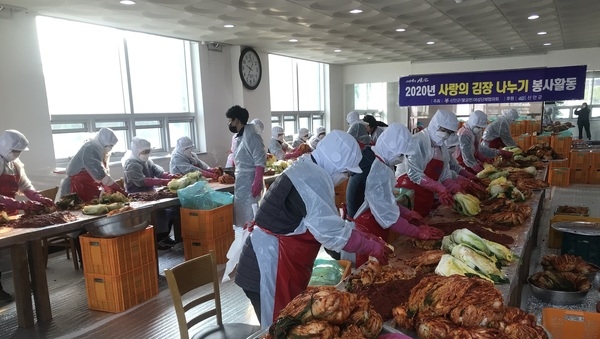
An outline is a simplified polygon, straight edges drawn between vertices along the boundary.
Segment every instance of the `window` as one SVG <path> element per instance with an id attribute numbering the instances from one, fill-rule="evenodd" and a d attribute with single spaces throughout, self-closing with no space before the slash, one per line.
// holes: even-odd
<path id="1" fill-rule="evenodd" d="M 199 85 L 193 76 L 193 65 L 197 64 L 192 52 L 198 43 L 184 40 L 169 38 L 70 21 L 38 16 L 37 21 L 38 37 L 49 107 L 56 158 L 58 163 L 64 164 L 94 132 L 103 127 L 113 128 L 119 140 L 113 149 L 113 155 L 120 157 L 129 147 L 131 139 L 135 136 L 147 139 L 158 152 L 169 152 L 175 145 L 177 138 L 187 136 L 194 140 L 196 135 L 195 126 L 196 107 L 193 92 Z"/>
<path id="2" fill-rule="evenodd" d="M 581 107 L 582 103 L 586 102 L 591 111 L 591 118 L 600 117 L 600 74 L 595 73 L 589 74 L 586 79 L 584 95 L 584 99 L 580 100 L 567 100 L 560 102 L 556 102 L 557 109 L 554 118 L 557 119 L 578 119 L 573 113 L 577 108 Z"/>
<path id="3" fill-rule="evenodd" d="M 286 141 L 291 141 L 297 133 L 298 129 L 303 127 L 314 133 L 318 127 L 324 126 L 324 79 L 325 65 L 320 63 L 296 59 L 275 55 L 269 55 L 271 111 L 271 125 L 279 125 L 284 129 Z"/>

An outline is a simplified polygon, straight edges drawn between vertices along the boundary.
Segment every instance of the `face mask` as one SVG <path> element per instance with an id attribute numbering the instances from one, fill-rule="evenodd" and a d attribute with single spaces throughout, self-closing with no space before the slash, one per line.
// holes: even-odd
<path id="1" fill-rule="evenodd" d="M 20 154 L 20 152 L 9 152 L 6 157 L 6 160 L 9 161 L 13 161 L 19 158 Z"/>
<path id="2" fill-rule="evenodd" d="M 113 146 L 104 146 L 103 151 L 104 149 L 104 154 L 106 154 L 110 152 L 111 152 L 111 151 L 113 148 Z"/>
<path id="3" fill-rule="evenodd" d="M 233 133 L 238 133 L 237 129 L 236 127 L 231 125 L 232 124 L 228 124 L 229 131 Z"/>
<path id="4" fill-rule="evenodd" d="M 332 175 L 334 186 L 336 186 L 341 183 L 345 180 L 348 179 L 348 173 L 344 172 L 340 173 L 336 173 Z"/>
<path id="5" fill-rule="evenodd" d="M 307 141 L 308 139 L 308 135 L 301 137 L 302 142 L 303 141 Z"/>
<path id="6" fill-rule="evenodd" d="M 190 158 L 192 158 L 192 155 L 193 153 L 191 148 L 187 149 L 185 149 L 183 153 L 186 156 Z"/>
<path id="7" fill-rule="evenodd" d="M 474 134 L 478 134 L 480 133 L 482 129 L 479 127 L 473 127 L 472 131 L 473 131 Z"/>
<path id="8" fill-rule="evenodd" d="M 149 157 L 149 154 L 141 154 L 140 156 L 139 154 L 139 159 L 145 162 L 148 161 Z"/>
<path id="9" fill-rule="evenodd" d="M 318 137 L 319 140 L 322 140 L 325 136 L 325 134 L 320 134 Z"/>
<path id="10" fill-rule="evenodd" d="M 277 140 L 278 140 L 282 142 L 284 141 L 284 135 L 278 135 Z"/>
<path id="11" fill-rule="evenodd" d="M 390 160 L 389 164 L 390 166 L 394 166 L 398 165 L 402 163 L 404 159 L 404 156 L 402 155 L 400 155 Z"/>

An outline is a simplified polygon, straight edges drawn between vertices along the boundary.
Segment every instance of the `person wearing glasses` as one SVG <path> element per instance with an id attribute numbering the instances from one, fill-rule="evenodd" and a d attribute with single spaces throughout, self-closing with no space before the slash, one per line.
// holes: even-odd
<path id="1" fill-rule="evenodd" d="M 434 205 L 434 194 L 436 194 L 440 203 L 447 206 L 452 206 L 453 202 L 452 194 L 460 191 L 460 187 L 452 180 L 452 173 L 449 166 L 450 156 L 445 145 L 445 141 L 458 130 L 458 121 L 454 113 L 441 109 L 436 112 L 427 128 L 413 135 L 412 140 L 415 148 L 413 154 L 407 156 L 407 160 L 397 166 L 397 182 L 395 186 L 414 190 L 414 211 L 418 212 L 422 217 L 427 217 Z"/>
<path id="2" fill-rule="evenodd" d="M 105 191 L 125 193 L 121 187 L 117 184 L 109 174 L 109 169 L 108 162 L 110 158 L 110 153 L 113 147 L 119 140 L 110 128 L 101 128 L 91 140 L 86 142 L 78 151 L 69 162 L 66 169 L 67 177 L 62 180 L 59 194 L 61 197 L 71 193 L 76 193 L 81 200 L 88 202 L 99 197 L 103 187 Z"/>
<path id="3" fill-rule="evenodd" d="M 138 137 L 134 137 L 131 142 L 130 149 L 125 154 L 121 161 L 122 163 L 125 188 L 128 193 L 133 193 L 154 191 L 156 186 L 166 186 L 172 179 L 180 177 L 180 175 L 175 175 L 165 171 L 162 167 L 156 164 L 149 158 L 152 149 L 151 144 L 148 140 Z M 171 226 L 175 225 L 177 230 L 179 219 L 179 207 L 174 207 L 156 211 L 156 216 L 155 229 L 158 250 L 167 250 L 177 243 L 176 241 L 171 239 L 169 235 Z M 176 239 L 180 236 L 176 234 Z"/>

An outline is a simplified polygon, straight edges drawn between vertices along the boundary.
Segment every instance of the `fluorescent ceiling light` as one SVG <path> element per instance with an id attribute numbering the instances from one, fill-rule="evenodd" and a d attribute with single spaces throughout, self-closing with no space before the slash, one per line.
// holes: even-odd
<path id="1" fill-rule="evenodd" d="M 363 10 L 358 9 L 354 9 L 350 11 L 349 12 L 349 13 L 354 14 L 358 14 L 363 12 Z"/>
<path id="2" fill-rule="evenodd" d="M 287 41 L 292 42 L 297 42 L 300 40 L 296 39 L 290 39 Z"/>
<path id="3" fill-rule="evenodd" d="M 339 49 L 334 50 L 335 53 L 339 53 L 343 50 Z"/>
<path id="4" fill-rule="evenodd" d="M 436 43 L 433 41 L 429 41 L 428 40 L 427 45 L 433 45 Z"/>
<path id="5" fill-rule="evenodd" d="M 227 28 L 231 28 L 236 27 L 234 25 L 230 24 L 225 24 L 224 27 Z"/>
<path id="6" fill-rule="evenodd" d="M 544 31 L 541 31 L 536 34 L 541 35 L 545 35 L 548 33 Z"/>
<path id="7" fill-rule="evenodd" d="M 539 15 L 535 14 L 531 15 L 527 18 L 530 20 L 534 20 L 539 18 Z"/>
<path id="8" fill-rule="evenodd" d="M 542 45 L 547 46 L 553 45 L 550 43 L 545 43 Z"/>
<path id="9" fill-rule="evenodd" d="M 399 28 L 395 30 L 398 32 L 404 32 L 407 30 L 404 28 Z"/>
<path id="10" fill-rule="evenodd" d="M 125 5 L 135 5 L 136 3 L 135 1 L 131 0 L 120 0 L 120 4 Z"/>

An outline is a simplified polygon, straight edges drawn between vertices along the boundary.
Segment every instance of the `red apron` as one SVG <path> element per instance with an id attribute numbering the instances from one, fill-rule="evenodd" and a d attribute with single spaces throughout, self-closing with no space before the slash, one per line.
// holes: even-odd
<path id="1" fill-rule="evenodd" d="M 488 142 L 488 146 L 489 148 L 500 149 L 507 146 L 505 144 L 500 137 L 498 137 Z"/>
<path id="2" fill-rule="evenodd" d="M 355 223 L 356 229 L 373 235 L 381 238 L 387 241 L 389 234 L 389 229 L 385 229 L 379 225 L 374 216 L 369 208 L 365 211 L 359 216 L 353 220 Z M 356 262 L 355 264 L 357 268 L 368 260 L 369 255 L 356 254 Z M 376 158 L 383 162 L 379 156 L 376 156 Z"/>
<path id="3" fill-rule="evenodd" d="M 396 187 L 401 187 L 414 190 L 414 206 L 413 210 L 419 213 L 423 217 L 427 217 L 431 210 L 434 202 L 434 193 L 411 181 L 406 173 L 398 178 Z M 441 175 L 444 164 L 443 160 L 432 159 L 427 165 L 424 171 L 424 174 L 433 180 L 437 181 Z"/>
<path id="4" fill-rule="evenodd" d="M 274 323 L 280 311 L 295 297 L 305 290 L 309 283 L 314 262 L 319 252 L 321 245 L 308 230 L 303 234 L 287 236 L 285 235 L 274 234 L 263 228 L 260 229 L 277 238 L 279 243 L 279 253 L 276 280 L 276 285 L 273 318 Z"/>
<path id="5" fill-rule="evenodd" d="M 16 194 L 19 189 L 18 183 L 21 177 L 17 174 L 13 175 L 4 173 L 0 177 L 0 195 L 11 198 L 14 198 Z M 10 215 L 14 215 L 18 213 L 18 210 L 13 210 L 5 209 L 5 212 Z"/>
<path id="6" fill-rule="evenodd" d="M 96 182 L 90 175 L 86 170 L 84 170 L 70 177 L 71 181 L 70 193 L 77 193 L 78 197 L 85 202 L 88 202 L 99 197 L 100 193 L 100 189 L 102 185 L 101 182 Z"/>

